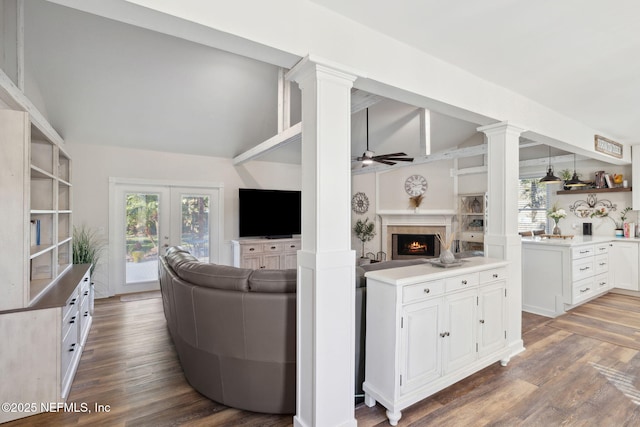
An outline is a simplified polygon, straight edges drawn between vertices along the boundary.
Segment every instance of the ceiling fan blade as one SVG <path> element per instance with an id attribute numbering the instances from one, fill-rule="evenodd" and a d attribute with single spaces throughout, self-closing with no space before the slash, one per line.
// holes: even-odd
<path id="1" fill-rule="evenodd" d="M 394 157 L 405 157 L 408 155 L 405 153 L 400 152 L 398 153 L 392 153 L 375 156 L 373 157 L 376 158 L 383 158 Z"/>
<path id="2" fill-rule="evenodd" d="M 397 163 L 390 161 L 388 161 L 384 159 L 374 158 L 373 161 L 384 164 L 389 165 L 394 165 Z"/>
<path id="3" fill-rule="evenodd" d="M 406 157 L 385 157 L 384 160 L 399 161 L 413 162 L 414 158 Z"/>

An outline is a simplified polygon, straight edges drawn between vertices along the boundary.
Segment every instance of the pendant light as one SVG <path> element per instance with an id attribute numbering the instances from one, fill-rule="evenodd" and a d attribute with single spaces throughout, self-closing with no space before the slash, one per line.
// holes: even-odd
<path id="1" fill-rule="evenodd" d="M 541 178 L 539 182 L 548 183 L 546 184 L 554 183 L 558 183 L 562 182 L 562 180 L 554 175 L 553 171 L 553 167 L 552 167 L 550 162 L 551 156 L 551 148 L 549 145 L 549 161 L 547 173 L 545 177 Z"/>
<path id="2" fill-rule="evenodd" d="M 571 179 L 565 183 L 565 186 L 570 187 L 578 187 L 585 186 L 588 184 L 585 182 L 581 181 L 578 177 L 576 170 L 576 163 L 575 152 L 574 154 L 574 170 L 573 175 Z"/>

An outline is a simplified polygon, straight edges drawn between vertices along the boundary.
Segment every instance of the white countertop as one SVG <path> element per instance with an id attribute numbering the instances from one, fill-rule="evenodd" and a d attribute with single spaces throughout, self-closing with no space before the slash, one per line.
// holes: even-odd
<path id="1" fill-rule="evenodd" d="M 508 265 L 509 261 L 483 257 L 472 257 L 462 259 L 462 265 L 458 266 L 445 268 L 436 266 L 429 263 L 387 269 L 367 272 L 364 277 L 369 278 L 393 285 L 406 285 L 456 276 L 462 274 L 485 270 L 492 267 L 500 267 Z"/>
<path id="2" fill-rule="evenodd" d="M 627 241 L 640 243 L 640 238 L 617 238 L 614 236 L 575 236 L 571 238 L 564 239 L 560 238 L 544 238 L 540 239 L 535 237 L 523 237 L 522 240 L 523 245 L 535 245 L 558 246 L 577 246 L 589 244 L 605 243 L 615 241 Z"/>

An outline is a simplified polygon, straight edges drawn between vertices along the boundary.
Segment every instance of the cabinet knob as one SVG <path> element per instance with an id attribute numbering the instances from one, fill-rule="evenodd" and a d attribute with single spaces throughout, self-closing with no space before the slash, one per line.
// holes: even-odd
<path id="1" fill-rule="evenodd" d="M 450 335 L 449 332 L 442 332 L 444 333 L 440 333 L 440 336 L 444 338 L 445 337 Z"/>
<path id="2" fill-rule="evenodd" d="M 493 276 L 493 278 L 498 278 L 499 275 L 496 273 L 494 273 Z"/>
<path id="3" fill-rule="evenodd" d="M 86 277 L 82 280 L 85 282 L 89 281 L 88 280 L 88 277 Z"/>
<path id="4" fill-rule="evenodd" d="M 76 344 L 74 343 L 72 344 L 71 345 L 69 351 L 72 352 L 76 349 L 74 348 Z"/>
<path id="5" fill-rule="evenodd" d="M 270 249 L 274 250 L 277 248 L 275 246 L 271 246 Z"/>
<path id="6" fill-rule="evenodd" d="M 486 323 L 485 322 L 485 321 L 486 320 L 482 319 L 478 321 L 482 324 Z"/>
<path id="7" fill-rule="evenodd" d="M 254 248 L 249 248 L 249 251 L 253 251 L 256 249 Z"/>
<path id="8" fill-rule="evenodd" d="M 467 280 L 462 280 L 461 284 L 462 283 L 464 285 L 468 284 L 467 283 Z"/>
<path id="9" fill-rule="evenodd" d="M 264 269 L 267 267 L 265 266 L 260 266 L 260 269 Z"/>
<path id="10" fill-rule="evenodd" d="M 76 298 L 75 298 L 71 300 L 69 304 L 70 305 L 74 305 L 76 300 Z"/>
<path id="11" fill-rule="evenodd" d="M 424 288 L 423 292 L 427 294 L 430 293 L 430 289 L 428 288 Z"/>

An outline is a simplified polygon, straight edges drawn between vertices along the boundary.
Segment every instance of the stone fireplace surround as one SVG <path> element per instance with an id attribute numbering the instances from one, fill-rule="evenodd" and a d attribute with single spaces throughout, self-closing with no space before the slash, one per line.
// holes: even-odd
<path id="1" fill-rule="evenodd" d="M 378 214 L 381 220 L 381 245 L 382 249 L 387 255 L 387 259 L 392 259 L 393 250 L 392 245 L 392 234 L 433 234 L 440 233 L 446 240 L 452 231 L 452 223 L 455 213 L 453 210 L 440 211 L 434 210 L 420 210 L 413 212 L 383 212 Z"/>

